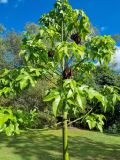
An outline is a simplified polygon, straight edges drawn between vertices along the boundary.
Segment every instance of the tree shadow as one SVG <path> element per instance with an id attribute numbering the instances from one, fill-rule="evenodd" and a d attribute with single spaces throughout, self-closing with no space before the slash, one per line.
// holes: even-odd
<path id="1" fill-rule="evenodd" d="M 15 136 L 11 137 L 2 136 L 2 140 L 0 137 L 0 142 L 5 144 L 8 149 L 11 148 L 9 147 L 14 148 L 14 154 L 16 154 L 20 156 L 21 160 L 62 160 L 62 143 L 61 132 L 60 130 L 56 131 L 57 130 L 47 131 L 40 130 L 38 131 L 32 130 L 30 131 L 26 131 L 19 136 Z M 120 145 L 116 144 L 107 144 L 103 142 L 105 141 L 99 142 L 93 141 L 93 140 L 84 136 L 70 136 L 69 139 L 69 148 L 71 160 L 119 160 L 120 158 Z"/>
<path id="2" fill-rule="evenodd" d="M 79 156 L 81 160 L 119 160 L 120 158 L 120 145 L 109 144 L 105 144 L 102 140 L 102 142 L 96 142 L 88 138 L 84 137 L 81 137 L 77 136 L 79 137 L 70 138 L 70 152 L 71 156 L 75 158 L 75 160 L 80 159 L 78 158 Z"/>
<path id="3" fill-rule="evenodd" d="M 120 137 L 120 133 L 110 133 L 106 132 L 103 134 L 110 136 L 116 137 Z"/>
<path id="4" fill-rule="evenodd" d="M 20 135 L 18 137 L 18 135 L 11 137 L 7 137 L 4 135 L 1 141 L 1 139 L 0 138 L 0 142 L 4 143 L 6 146 L 6 147 L 10 148 L 10 147 L 15 149 L 14 152 L 14 154 L 16 154 L 20 156 L 22 160 L 33 160 L 31 159 L 40 160 L 61 160 L 62 154 L 62 141 L 61 137 L 55 136 L 51 134 L 43 134 L 43 131 L 36 131 L 30 130 L 32 131 L 26 131 Z"/>

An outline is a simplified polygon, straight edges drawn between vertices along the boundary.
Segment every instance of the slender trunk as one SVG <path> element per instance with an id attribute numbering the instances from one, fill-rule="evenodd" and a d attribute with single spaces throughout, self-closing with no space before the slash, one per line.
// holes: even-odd
<path id="1" fill-rule="evenodd" d="M 69 160 L 68 146 L 68 134 L 67 121 L 67 112 L 65 111 L 63 111 L 63 160 Z"/>
<path id="2" fill-rule="evenodd" d="M 67 112 L 65 111 L 65 107 L 63 102 L 63 160 L 69 160 L 68 145 L 68 137 L 67 122 Z M 62 25 L 61 39 L 62 43 L 64 39 L 64 16 L 63 18 Z M 66 65 L 65 62 L 65 56 L 62 61 L 61 68 L 62 66 L 62 71 L 64 71 Z"/>

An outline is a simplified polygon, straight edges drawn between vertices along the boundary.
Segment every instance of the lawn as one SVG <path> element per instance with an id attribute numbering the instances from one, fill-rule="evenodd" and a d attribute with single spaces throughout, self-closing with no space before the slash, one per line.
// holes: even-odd
<path id="1" fill-rule="evenodd" d="M 28 131 L 22 132 L 21 135 L 12 137 L 7 137 L 2 134 L 0 136 L 0 160 L 62 160 L 62 145 L 61 130 L 30 130 Z M 89 131 L 76 129 L 74 128 L 70 128 L 69 131 L 69 148 L 71 160 L 119 160 L 120 158 L 120 135 L 109 135 L 96 132 Z"/>

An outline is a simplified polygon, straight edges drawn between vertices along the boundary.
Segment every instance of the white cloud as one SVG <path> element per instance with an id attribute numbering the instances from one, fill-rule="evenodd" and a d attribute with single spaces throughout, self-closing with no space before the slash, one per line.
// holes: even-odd
<path id="1" fill-rule="evenodd" d="M 119 70 L 120 70 L 120 47 L 117 47 L 116 53 L 115 56 L 115 61 L 117 65 L 116 64 L 116 69 Z"/>
<path id="2" fill-rule="evenodd" d="M 5 4 L 8 3 L 8 0 L 0 0 L 0 4 L 1 3 Z"/>
<path id="3" fill-rule="evenodd" d="M 112 59 L 112 62 L 110 62 L 114 65 L 112 65 L 115 70 L 120 70 L 120 47 L 116 47 L 116 50 L 114 55 Z"/>
<path id="4" fill-rule="evenodd" d="M 120 47 L 117 47 L 116 52 L 115 58 L 116 62 L 120 65 Z"/>

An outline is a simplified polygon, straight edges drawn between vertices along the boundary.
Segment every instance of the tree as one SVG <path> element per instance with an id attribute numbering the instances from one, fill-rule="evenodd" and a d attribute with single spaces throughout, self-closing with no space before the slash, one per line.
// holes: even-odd
<path id="1" fill-rule="evenodd" d="M 33 23 L 27 23 L 25 26 L 25 31 L 26 31 L 30 34 L 38 34 L 39 32 L 39 26 L 37 24 Z"/>
<path id="2" fill-rule="evenodd" d="M 99 91 L 102 91 L 104 86 L 106 85 L 109 86 L 120 87 L 120 75 L 118 74 L 113 70 L 109 67 L 109 68 L 105 66 L 97 66 L 96 70 L 93 73 L 93 80 L 92 82 L 96 87 Z M 120 109 L 120 103 L 116 103 L 114 107 L 114 111 L 111 107 L 111 112 L 109 109 L 108 112 L 104 113 L 102 114 L 104 114 L 106 118 L 105 125 L 104 127 L 107 129 L 112 126 L 116 124 L 119 124 L 120 120 L 120 113 L 119 115 Z M 96 113 L 102 113 L 102 111 L 97 108 L 96 111 Z M 117 130 L 117 125 L 116 128 Z M 94 84 L 93 82 L 94 80 Z M 119 128 L 119 125 L 118 126 Z"/>
<path id="3" fill-rule="evenodd" d="M 5 43 L 4 45 L 4 40 L 1 36 L 0 39 L 0 69 L 4 68 L 6 66 L 5 63 L 4 54 L 6 50 Z"/>
<path id="4" fill-rule="evenodd" d="M 115 34 L 111 37 L 117 42 L 120 42 L 120 35 L 119 34 Z"/>
<path id="5" fill-rule="evenodd" d="M 20 48 L 22 44 L 22 39 L 23 35 L 16 32 L 17 31 L 11 30 L 13 31 L 6 32 L 3 37 L 1 34 L 0 41 L 0 69 L 7 68 L 14 68 L 20 65 L 21 65 L 22 61 L 20 57 L 19 56 Z"/>
<path id="6" fill-rule="evenodd" d="M 54 115 L 60 114 L 63 118 L 63 160 L 69 160 L 68 145 L 67 125 L 68 121 L 68 116 L 71 111 L 75 114 L 82 113 L 80 118 L 84 119 L 91 129 L 95 127 L 101 131 L 104 124 L 104 117 L 105 116 L 93 113 L 93 109 L 87 108 L 86 103 L 87 100 L 92 101 L 97 104 L 105 111 L 109 104 L 108 97 L 103 92 L 103 94 L 97 91 L 93 88 L 85 84 L 85 80 L 96 66 L 92 61 L 97 60 L 101 63 L 105 63 L 107 65 L 110 60 L 111 56 L 114 52 L 115 48 L 115 43 L 113 39 L 109 36 L 91 36 L 89 19 L 86 15 L 82 10 L 74 10 L 69 4 L 67 0 L 57 0 L 55 4 L 54 9 L 47 14 L 43 15 L 39 22 L 40 24 L 40 30 L 38 34 L 27 34 L 23 40 L 23 45 L 20 54 L 25 60 L 26 66 L 22 66 L 18 68 L 11 71 L 6 70 L 2 72 L 0 82 L 0 95 L 9 96 L 14 94 L 15 95 L 21 92 L 21 90 L 28 88 L 30 84 L 34 87 L 38 79 L 44 76 L 48 78 L 52 76 L 56 78 L 55 86 L 48 91 L 44 101 L 51 101 Z M 120 100 L 120 98 L 116 89 L 114 96 L 116 95 L 116 99 L 114 98 L 115 101 Z M 81 76 L 81 79 L 76 79 L 78 72 Z M 107 87 L 104 88 L 107 90 Z M 112 92 L 111 98 L 113 94 Z"/>
<path id="7" fill-rule="evenodd" d="M 18 66 L 21 65 L 22 61 L 23 60 L 19 57 L 20 47 L 21 49 L 23 35 L 19 33 L 15 32 L 17 31 L 12 30 L 12 31 L 6 33 L 6 38 L 5 36 L 4 42 L 6 46 L 6 54 L 5 52 L 6 59 L 7 63 L 8 61 L 9 66 L 13 68 Z"/>
<path id="8" fill-rule="evenodd" d="M 1 24 L 0 25 L 0 33 L 3 33 L 5 31 L 5 27 Z"/>

